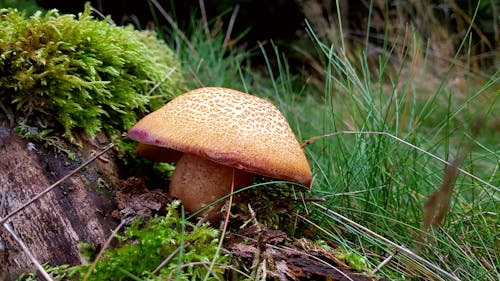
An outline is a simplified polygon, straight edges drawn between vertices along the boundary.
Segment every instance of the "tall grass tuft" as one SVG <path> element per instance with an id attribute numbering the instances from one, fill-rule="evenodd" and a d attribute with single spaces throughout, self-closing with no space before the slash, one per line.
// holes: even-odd
<path id="1" fill-rule="evenodd" d="M 450 64 L 442 76 L 436 78 L 430 70 L 433 62 L 427 56 L 427 45 L 416 31 L 411 29 L 406 36 L 407 45 L 400 49 L 387 42 L 376 66 L 369 63 L 367 53 L 362 50 L 348 54 L 342 42 L 331 44 L 317 35 L 312 27 L 308 25 L 308 32 L 316 50 L 317 65 L 323 66 L 323 95 L 319 97 L 287 95 L 295 90 L 303 93 L 304 88 L 293 89 L 285 61 L 277 49 L 273 59 L 277 62 L 277 74 L 267 59 L 276 100 L 303 139 L 338 132 L 332 136 L 318 140 L 305 148 L 312 162 L 315 176 L 312 194 L 325 198 L 323 205 L 328 211 L 317 206 L 310 206 L 308 220 L 319 226 L 317 235 L 350 251 L 365 255 L 371 268 L 386 277 L 398 279 L 418 278 L 444 280 L 496 280 L 500 277 L 498 239 L 499 182 L 498 171 L 500 152 L 493 132 L 495 119 L 494 111 L 498 111 L 498 84 L 500 76 L 498 71 L 477 84 L 477 79 L 466 79 L 466 90 L 455 87 L 450 76 L 454 65 Z M 426 210 L 432 211 L 445 203 L 445 198 L 435 203 L 426 203 L 436 191 L 444 189 L 449 189 L 450 205 L 445 207 L 444 221 L 431 224 L 425 223 Z M 457 174 L 456 178 L 444 173 L 446 166 L 435 157 L 451 163 L 459 158 L 460 167 L 452 167 Z M 394 242 L 390 243 L 358 227 L 355 222 Z M 382 268 L 377 268 L 390 254 L 395 254 Z M 468 32 L 463 39 L 463 47 L 468 48 L 469 36 Z M 401 58 L 397 65 L 390 62 L 395 55 Z M 410 254 L 401 250 L 397 245 L 409 250 Z M 474 178 L 461 171 L 471 172 Z"/>

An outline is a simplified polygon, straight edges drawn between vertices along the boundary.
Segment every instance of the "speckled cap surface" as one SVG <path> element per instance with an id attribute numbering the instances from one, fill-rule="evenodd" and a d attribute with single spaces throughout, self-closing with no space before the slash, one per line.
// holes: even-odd
<path id="1" fill-rule="evenodd" d="M 267 100 L 231 89 L 212 87 L 193 90 L 177 97 L 156 111 L 146 116 L 142 119 L 128 131 L 128 137 L 139 142 L 168 148 L 197 155 L 226 166 L 230 166 L 250 172 L 278 179 L 293 181 L 310 187 L 312 177 L 309 165 L 303 151 L 287 121 L 279 110 Z"/>

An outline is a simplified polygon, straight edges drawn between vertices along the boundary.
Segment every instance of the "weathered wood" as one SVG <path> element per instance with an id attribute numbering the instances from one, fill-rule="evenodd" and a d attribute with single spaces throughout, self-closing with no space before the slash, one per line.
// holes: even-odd
<path id="1" fill-rule="evenodd" d="M 52 265 L 81 263 L 81 258 L 76 247 L 79 242 L 89 242 L 96 245 L 104 242 L 118 222 L 110 216 L 116 205 L 112 196 L 96 189 L 106 186 L 113 190 L 119 182 L 117 168 L 112 156 L 106 154 L 107 160 L 98 159 L 63 183 L 12 217 L 7 222 L 28 246 L 39 262 Z M 82 146 L 77 152 L 80 161 L 70 161 L 64 153 L 57 153 L 38 144 L 33 145 L 22 139 L 15 133 L 5 120 L 0 120 L 0 217 L 4 216 L 20 206 L 75 168 L 82 162 L 90 158 L 99 148 L 94 142 L 81 138 Z M 15 280 L 22 272 L 35 272 L 34 267 L 26 255 L 2 226 L 0 226 L 0 280 Z"/>
<path id="2" fill-rule="evenodd" d="M 361 272 L 356 271 L 341 261 L 332 253 L 325 249 L 318 246 L 311 247 L 314 243 L 306 239 L 299 239 L 288 237 L 286 233 L 280 230 L 274 230 L 266 227 L 253 225 L 229 234 L 226 238 L 225 246 L 230 252 L 234 259 L 233 262 L 239 262 L 247 265 L 242 268 L 253 268 L 251 274 L 258 277 L 267 276 L 271 277 L 275 280 L 285 281 L 296 280 L 334 280 L 345 281 L 349 280 L 360 281 L 387 281 L 387 279 L 374 277 Z"/>

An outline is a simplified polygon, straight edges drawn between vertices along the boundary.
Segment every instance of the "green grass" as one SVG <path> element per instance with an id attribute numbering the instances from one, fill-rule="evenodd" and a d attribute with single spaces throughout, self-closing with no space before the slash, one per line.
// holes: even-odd
<path id="1" fill-rule="evenodd" d="M 306 148 L 315 176 L 314 184 L 310 195 L 326 198 L 321 205 L 379 234 L 396 244 L 406 247 L 421 256 L 428 264 L 411 255 L 399 252 L 377 273 L 390 278 L 407 280 L 417 278 L 447 280 L 453 275 L 462 280 L 497 280 L 500 275 L 498 270 L 500 263 L 498 244 L 499 177 L 498 172 L 499 160 L 498 133 L 494 132 L 494 112 L 498 112 L 498 87 L 500 76 L 498 70 L 478 83 L 473 73 L 466 74 L 465 89 L 456 89 L 450 82 L 456 65 L 452 64 L 439 76 L 432 70 L 433 64 L 417 31 L 411 31 L 406 48 L 400 49 L 386 38 L 384 54 L 374 66 L 363 51 L 344 53 L 342 43 L 330 45 L 326 40 L 317 37 L 312 27 L 308 31 L 324 70 L 322 95 L 318 93 L 306 80 L 291 73 L 285 56 L 276 47 L 274 53 L 263 53 L 268 63 L 267 74 L 255 73 L 245 63 L 249 54 L 241 51 L 222 53 L 222 33 L 208 40 L 200 27 L 190 40 L 196 51 L 182 49 L 182 43 L 177 50 L 192 80 L 191 86 L 216 85 L 240 89 L 270 99 L 282 110 L 301 140 L 320 135 L 349 130 L 361 133 L 340 133 L 317 141 Z M 352 223 L 309 203 L 309 221 L 319 225 L 316 235 L 348 250 L 365 256 L 372 271 L 396 248 L 379 237 L 364 231 Z M 460 167 L 489 183 L 484 184 L 462 173 L 458 173 L 449 210 L 442 225 L 425 229 L 422 225 L 425 201 L 442 185 L 445 165 L 422 151 L 448 161 L 463 154 L 464 160 Z M 480 117 L 482 131 L 476 136 L 471 131 L 479 127 L 473 121 Z M 397 65 L 390 63 L 394 55 L 401 59 Z M 402 141 L 410 143 L 422 150 L 415 149 Z M 384 134 L 369 134 L 365 132 L 383 132 Z M 468 42 L 468 33 L 462 41 Z"/>
<path id="2" fill-rule="evenodd" d="M 463 280 L 495 280 L 499 277 L 498 234 L 498 190 L 462 174 L 458 174 L 449 211 L 443 225 L 426 230 L 422 228 L 424 202 L 443 182 L 444 164 L 388 135 L 355 134 L 340 134 L 318 141 L 307 148 L 308 156 L 314 164 L 313 169 L 316 176 L 313 191 L 314 196 L 324 196 L 326 200 L 322 205 L 382 235 L 395 243 L 417 251 L 425 259 Z M 470 85 L 465 98 L 456 97 L 445 79 L 429 92 L 429 85 L 422 87 L 416 83 L 424 82 L 426 77 L 415 78 L 414 73 L 403 68 L 413 65 L 414 61 L 404 61 L 394 75 L 388 75 L 392 70 L 386 69 L 390 57 L 379 61 L 379 73 L 374 75 L 368 69 L 366 56 L 362 54 L 354 60 L 349 59 L 338 49 L 325 44 L 311 31 L 311 36 L 325 60 L 324 94 L 322 103 L 307 99 L 293 103 L 293 111 L 286 114 L 293 120 L 300 120 L 302 138 L 346 130 L 365 132 L 383 132 L 402 139 L 439 157 L 450 161 L 458 155 L 467 154 L 462 167 L 498 187 L 498 176 L 499 152 L 491 133 L 475 138 L 472 133 L 474 119 L 480 116 L 486 121 L 481 125 L 485 131 L 490 130 L 488 120 L 494 119 L 494 109 L 498 110 L 497 102 L 499 73 L 494 73 L 481 85 Z M 367 256 L 372 267 L 376 267 L 394 248 L 333 215 L 312 206 L 313 212 L 309 219 L 321 225 L 319 233 L 344 248 Z M 399 254 L 381 270 L 381 274 L 391 278 L 411 279 L 411 275 L 448 280 L 446 275 L 403 254 Z M 408 52 L 420 51 L 409 48 Z"/>

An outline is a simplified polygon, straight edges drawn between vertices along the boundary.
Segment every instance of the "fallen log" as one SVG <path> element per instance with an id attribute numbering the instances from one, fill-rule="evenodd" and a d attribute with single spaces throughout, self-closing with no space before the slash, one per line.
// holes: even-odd
<path id="1" fill-rule="evenodd" d="M 357 271 L 351 268 L 332 253 L 324 249 L 311 247 L 312 242 L 305 239 L 298 239 L 288 236 L 283 230 L 276 230 L 261 226 L 254 225 L 230 233 L 226 239 L 225 246 L 234 258 L 233 262 L 247 264 L 242 268 L 251 268 L 252 272 L 248 273 L 257 280 L 262 280 L 263 278 L 270 277 L 274 280 L 287 281 L 310 280 L 323 280 L 327 281 L 334 280 L 345 281 L 349 280 L 360 281 L 387 281 L 387 279 L 375 276 L 371 276 L 365 273 Z"/>
<path id="2" fill-rule="evenodd" d="M 14 132 L 8 121 L 0 115 L 0 223 L 5 216 L 9 218 L 0 224 L 0 280 L 15 280 L 23 273 L 35 272 L 36 269 L 32 261 L 2 224 L 7 223 L 26 245 L 38 262 L 53 265 L 67 264 L 74 265 L 83 262 L 76 245 L 81 242 L 90 242 L 95 245 L 103 243 L 119 222 L 110 216 L 116 205 L 111 193 L 119 183 L 118 170 L 112 151 L 106 154 L 106 158 L 99 158 L 33 202 L 14 214 L 11 213 L 39 194 L 50 185 L 68 174 L 86 160 L 92 158 L 105 144 L 106 138 L 102 136 L 103 143 L 98 143 L 87 136 L 79 136 L 81 146 L 74 150 L 77 160 L 70 160 L 67 154 L 24 139 Z"/>

